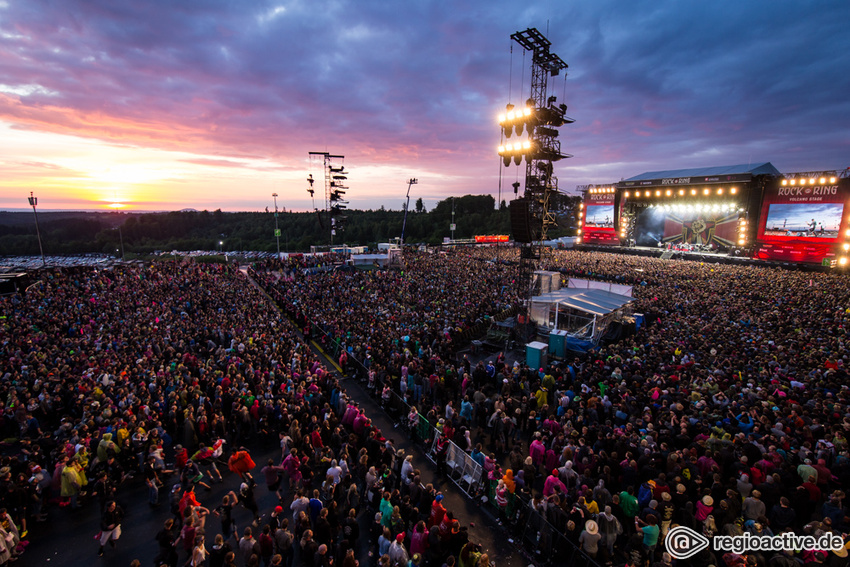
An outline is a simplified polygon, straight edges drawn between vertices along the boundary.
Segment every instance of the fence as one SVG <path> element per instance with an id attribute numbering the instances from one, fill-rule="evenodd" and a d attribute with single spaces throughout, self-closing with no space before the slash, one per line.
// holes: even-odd
<path id="1" fill-rule="evenodd" d="M 585 567 L 602 567 L 599 563 L 585 553 L 560 530 L 554 526 L 527 501 L 514 494 L 510 494 L 505 512 L 509 532 L 513 537 L 513 543 L 520 547 L 526 558 L 538 565 L 571 567 L 578 565 Z M 486 506 L 498 517 L 500 513 L 495 496 L 495 489 L 498 483 L 487 479 L 482 466 L 460 447 L 450 441 L 446 456 L 446 467 L 450 480 L 463 492 L 472 498 L 486 496 Z M 418 412 L 418 425 L 411 431 L 407 419 L 411 406 L 395 391 L 391 389 L 388 398 L 384 399 L 379 394 L 387 383 L 377 379 L 372 395 L 379 400 L 385 412 L 412 436 L 414 442 L 423 446 L 429 459 L 436 462 L 435 450 L 438 430 L 425 416 Z M 339 356 L 342 338 L 333 336 L 320 326 L 310 322 L 311 328 L 322 333 L 321 342 L 327 354 L 335 358 Z M 355 375 L 362 382 L 367 382 L 368 368 L 352 355 L 349 359 L 355 366 Z M 501 312 L 498 317 L 506 317 L 516 313 L 518 308 L 514 307 Z M 470 337 L 472 329 L 467 329 L 469 333 L 463 338 Z"/>

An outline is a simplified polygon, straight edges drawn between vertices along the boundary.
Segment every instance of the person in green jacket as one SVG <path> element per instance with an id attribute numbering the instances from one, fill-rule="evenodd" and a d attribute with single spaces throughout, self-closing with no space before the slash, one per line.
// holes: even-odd
<path id="1" fill-rule="evenodd" d="M 630 486 L 619 494 L 620 505 L 625 515 L 628 519 L 633 519 L 638 515 L 640 511 L 637 499 L 634 495 L 634 488 Z"/>

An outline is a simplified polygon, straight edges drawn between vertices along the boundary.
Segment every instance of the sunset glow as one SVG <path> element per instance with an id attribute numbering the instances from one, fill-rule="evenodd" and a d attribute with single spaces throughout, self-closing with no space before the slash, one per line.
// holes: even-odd
<path id="1" fill-rule="evenodd" d="M 783 172 L 846 168 L 849 76 L 839 72 L 824 83 L 820 61 L 835 69 L 850 69 L 850 36 L 842 28 L 850 3 L 832 0 L 816 11 L 794 3 L 778 10 L 765 0 L 706 6 L 663 1 L 648 13 L 642 6 L 608 0 L 591 4 L 473 2 L 448 12 L 429 1 L 413 5 L 401 15 L 391 4 L 334 3 L 332 8 L 306 3 L 234 2 L 189 4 L 179 10 L 163 0 L 130 3 L 108 10 L 96 3 L 68 0 L 61 8 L 36 0 L 29 2 L 0 2 L 0 208 L 22 209 L 31 190 L 43 209 L 164 210 L 183 208 L 263 211 L 277 192 L 280 205 L 290 210 L 312 210 L 305 177 L 322 175 L 308 159 L 310 150 L 345 154 L 352 208 L 401 208 L 408 177 L 420 179 L 412 198 L 422 198 L 428 208 L 450 195 L 483 194 L 512 198 L 511 183 L 524 175 L 524 166 L 503 168 L 494 149 L 503 141 L 495 118 L 509 102 L 522 105 L 530 90 L 528 60 L 508 39 L 513 32 L 535 26 L 552 41 L 552 49 L 569 64 L 569 75 L 550 78 L 549 90 L 577 121 L 561 132 L 562 149 L 576 157 L 555 164 L 561 191 L 574 192 L 578 184 L 613 182 L 640 172 L 769 160 Z M 715 41 L 718 36 L 737 38 L 733 44 Z"/>

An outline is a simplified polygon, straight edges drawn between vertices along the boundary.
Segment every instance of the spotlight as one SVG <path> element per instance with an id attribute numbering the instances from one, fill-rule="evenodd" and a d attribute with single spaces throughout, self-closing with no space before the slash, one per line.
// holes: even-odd
<path id="1" fill-rule="evenodd" d="M 717 192 L 718 195 L 723 195 L 723 188 L 719 188 Z"/>
<path id="2" fill-rule="evenodd" d="M 821 184 L 825 184 L 826 183 L 826 179 L 825 177 L 821 177 L 819 180 L 820 185 Z"/>
<path id="3" fill-rule="evenodd" d="M 737 189 L 736 187 L 732 187 L 730 190 L 731 195 L 732 194 L 736 194 L 737 193 Z"/>
<path id="4" fill-rule="evenodd" d="M 814 178 L 810 178 L 809 180 L 809 184 L 812 185 L 814 185 L 816 181 L 816 179 Z"/>
<path id="5" fill-rule="evenodd" d="M 661 196 L 661 192 L 660 190 L 656 190 L 655 195 L 656 197 L 660 197 Z"/>
<path id="6" fill-rule="evenodd" d="M 788 181 L 787 179 L 783 179 L 781 184 L 784 186 L 787 186 L 788 185 Z"/>
<path id="7" fill-rule="evenodd" d="M 685 191 L 684 189 L 680 189 L 678 193 L 680 197 L 685 195 Z"/>
<path id="8" fill-rule="evenodd" d="M 710 190 L 707 188 L 706 187 L 703 191 L 703 194 L 707 196 L 708 195 L 710 194 Z"/>
<path id="9" fill-rule="evenodd" d="M 843 249 L 846 251 L 850 251 L 850 243 L 844 243 L 843 245 Z"/>
<path id="10" fill-rule="evenodd" d="M 739 239 L 738 242 L 739 245 L 743 245 L 745 244 L 745 240 L 743 239 Z"/>
<path id="11" fill-rule="evenodd" d="M 836 183 L 837 179 L 836 177 L 830 177 L 829 180 L 830 184 L 832 184 Z"/>
<path id="12" fill-rule="evenodd" d="M 624 194 L 624 195 L 627 199 L 630 195 L 630 194 L 627 190 Z"/>
<path id="13" fill-rule="evenodd" d="M 792 185 L 792 186 L 796 185 L 796 179 L 791 179 L 790 181 L 790 185 Z"/>
<path id="14" fill-rule="evenodd" d="M 672 191 L 669 189 L 668 188 L 665 192 L 665 196 L 669 197 L 672 196 Z"/>
<path id="15" fill-rule="evenodd" d="M 845 266 L 847 263 L 847 257 L 841 257 L 838 262 L 840 264 L 838 265 Z"/>
<path id="16" fill-rule="evenodd" d="M 697 190 L 695 189 L 691 189 L 691 195 L 694 196 L 697 194 Z"/>

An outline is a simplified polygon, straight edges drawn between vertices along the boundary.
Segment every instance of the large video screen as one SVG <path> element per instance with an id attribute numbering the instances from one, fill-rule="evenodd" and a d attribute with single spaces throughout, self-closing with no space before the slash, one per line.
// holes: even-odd
<path id="1" fill-rule="evenodd" d="M 590 205 L 586 206 L 585 225 L 588 227 L 593 227 L 614 228 L 614 204 L 606 204 L 604 205 Z"/>
<path id="2" fill-rule="evenodd" d="M 768 209 L 764 232 L 764 236 L 795 238 L 814 238 L 826 240 L 834 240 L 838 238 L 844 207 L 843 203 L 771 203 Z"/>

